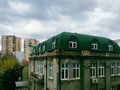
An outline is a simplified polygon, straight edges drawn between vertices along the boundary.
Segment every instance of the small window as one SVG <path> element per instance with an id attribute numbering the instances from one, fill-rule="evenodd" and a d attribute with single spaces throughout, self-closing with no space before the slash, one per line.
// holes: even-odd
<path id="1" fill-rule="evenodd" d="M 120 75 L 120 63 L 117 63 L 117 74 Z"/>
<path id="2" fill-rule="evenodd" d="M 104 63 L 99 63 L 98 69 L 98 73 L 99 77 L 104 77 Z"/>
<path id="3" fill-rule="evenodd" d="M 54 37 L 52 40 L 52 49 L 56 48 L 56 39 Z"/>
<path id="4" fill-rule="evenodd" d="M 43 51 L 41 50 L 41 46 L 39 46 L 39 52 Z"/>
<path id="5" fill-rule="evenodd" d="M 45 42 L 42 46 L 42 51 L 45 51 Z"/>
<path id="6" fill-rule="evenodd" d="M 98 41 L 95 39 L 94 38 L 91 44 L 91 49 L 93 50 L 97 50 L 98 48 Z"/>
<path id="7" fill-rule="evenodd" d="M 63 80 L 67 80 L 69 77 L 69 64 L 61 64 L 61 79 Z"/>
<path id="8" fill-rule="evenodd" d="M 71 36 L 69 39 L 69 48 L 77 48 L 77 38 L 75 36 Z"/>
<path id="9" fill-rule="evenodd" d="M 96 77 L 96 65 L 97 67 L 96 63 L 92 63 L 90 69 L 91 78 L 92 77 Z"/>
<path id="10" fill-rule="evenodd" d="M 108 42 L 107 48 L 108 46 L 108 51 L 113 51 L 113 45 L 111 41 L 109 44 Z"/>
<path id="11" fill-rule="evenodd" d="M 39 70 L 40 74 L 39 72 L 40 75 L 44 75 L 44 66 L 43 62 L 40 62 L 39 67 L 40 68 Z"/>
<path id="12" fill-rule="evenodd" d="M 35 53 L 36 49 L 35 51 L 35 46 L 33 49 L 33 53 Z"/>
<path id="13" fill-rule="evenodd" d="M 49 63 L 49 77 L 52 78 L 53 78 L 53 63 Z"/>
<path id="14" fill-rule="evenodd" d="M 115 63 L 111 63 L 111 71 L 110 72 L 112 76 L 115 75 Z"/>
<path id="15" fill-rule="evenodd" d="M 72 64 L 73 72 L 73 78 L 78 78 L 79 80 L 80 76 L 80 64 L 76 63 L 74 63 Z"/>

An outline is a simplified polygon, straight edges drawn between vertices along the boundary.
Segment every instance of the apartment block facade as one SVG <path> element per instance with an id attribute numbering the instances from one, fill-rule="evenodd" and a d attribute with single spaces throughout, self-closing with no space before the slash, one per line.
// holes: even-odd
<path id="1" fill-rule="evenodd" d="M 21 38 L 17 37 L 14 35 L 2 35 L 2 40 L 1 45 L 2 43 L 1 47 L 2 45 L 2 56 L 7 55 L 12 55 L 13 52 L 17 51 L 21 51 Z"/>
<path id="2" fill-rule="evenodd" d="M 27 61 L 29 61 L 30 53 L 31 49 L 30 48 L 30 44 L 31 46 L 39 44 L 39 41 L 35 39 L 24 39 L 24 47 L 25 59 Z"/>
<path id="3" fill-rule="evenodd" d="M 113 40 L 103 37 L 93 36 L 75 33 L 64 32 L 52 37 L 45 41 L 37 45 L 32 47 L 32 50 L 30 60 L 30 82 L 31 82 L 30 86 L 31 90 L 120 90 L 120 49 L 117 43 L 116 44 Z"/>

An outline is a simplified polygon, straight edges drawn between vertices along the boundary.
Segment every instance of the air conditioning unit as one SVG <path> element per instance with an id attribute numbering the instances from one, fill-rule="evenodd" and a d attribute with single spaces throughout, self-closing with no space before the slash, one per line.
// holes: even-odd
<path id="1" fill-rule="evenodd" d="M 98 83 L 98 79 L 92 79 L 92 83 Z"/>

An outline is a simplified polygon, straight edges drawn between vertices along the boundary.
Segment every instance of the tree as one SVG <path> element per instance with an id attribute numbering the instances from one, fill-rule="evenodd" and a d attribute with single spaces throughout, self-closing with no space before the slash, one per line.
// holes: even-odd
<path id="1" fill-rule="evenodd" d="M 12 57 L 8 56 L 10 57 L 3 57 L 1 62 L 0 63 L 0 85 L 2 88 L 3 89 L 0 88 L 0 90 L 14 90 L 15 86 L 15 81 L 17 81 L 20 76 L 21 72 L 21 67 L 18 62 L 16 58 L 14 57 Z"/>

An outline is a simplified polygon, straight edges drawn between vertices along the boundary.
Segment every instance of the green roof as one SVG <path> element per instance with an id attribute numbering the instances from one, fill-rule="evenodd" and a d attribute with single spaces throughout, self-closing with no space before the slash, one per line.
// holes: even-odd
<path id="1" fill-rule="evenodd" d="M 95 36 L 89 35 L 79 34 L 77 33 L 63 32 L 59 34 L 50 38 L 47 40 L 41 43 L 37 46 L 34 47 L 36 47 L 36 51 L 38 54 L 41 53 L 47 52 L 51 51 L 55 49 L 68 50 L 85 50 L 94 51 L 109 52 L 119 52 L 120 50 L 120 49 L 117 43 L 112 40 L 108 38 Z M 69 40 L 70 37 L 75 37 L 77 41 L 77 48 L 70 48 L 69 46 L 69 42 L 70 38 Z M 98 49 L 96 50 L 92 50 L 91 48 L 91 44 L 93 40 L 96 40 L 98 43 Z M 112 51 L 108 51 L 107 45 L 110 43 L 112 43 L 113 46 L 113 50 Z M 52 43 L 54 38 L 56 46 L 55 48 L 52 48 Z M 41 49 L 41 50 L 42 51 L 38 50 L 40 46 L 42 48 L 43 45 L 45 45 L 45 50 L 44 50 Z"/>

